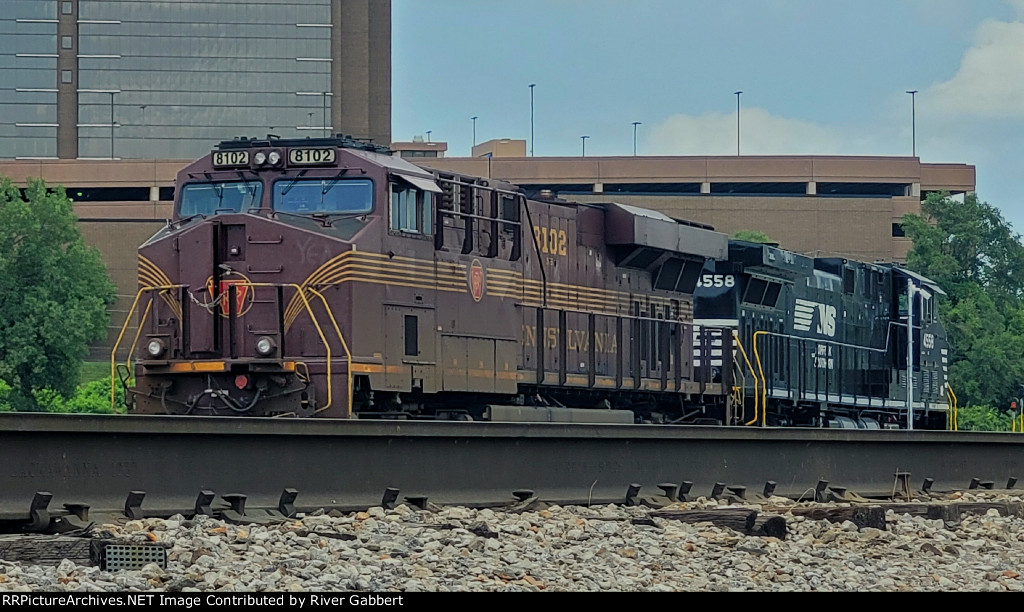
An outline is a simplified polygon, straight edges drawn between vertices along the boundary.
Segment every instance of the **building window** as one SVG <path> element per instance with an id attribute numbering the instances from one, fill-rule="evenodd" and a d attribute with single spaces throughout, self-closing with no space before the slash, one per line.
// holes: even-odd
<path id="1" fill-rule="evenodd" d="M 892 223 L 892 237 L 906 237 L 905 231 L 902 224 L 896 223 Z"/>
<path id="2" fill-rule="evenodd" d="M 426 151 L 404 150 L 406 151 L 401 151 L 400 156 L 403 158 L 438 158 L 438 151 Z"/>
<path id="3" fill-rule="evenodd" d="M 68 1 L 64 1 L 61 3 L 62 7 L 62 14 L 67 15 L 73 14 L 73 2 Z"/>
<path id="4" fill-rule="evenodd" d="M 71 70 L 61 70 L 61 82 L 65 84 L 69 84 L 73 83 L 73 74 Z"/>
<path id="5" fill-rule="evenodd" d="M 61 36 L 61 47 L 64 49 L 73 49 L 73 38 L 70 36 Z"/>

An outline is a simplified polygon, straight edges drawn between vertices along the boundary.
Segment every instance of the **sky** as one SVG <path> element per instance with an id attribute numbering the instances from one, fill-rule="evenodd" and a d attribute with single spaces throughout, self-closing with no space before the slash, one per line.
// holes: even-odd
<path id="1" fill-rule="evenodd" d="M 1024 159 L 1024 0 L 393 0 L 393 140 L 406 141 L 421 136 L 449 143 L 449 156 L 469 156 L 475 115 L 477 143 L 494 138 L 529 139 L 532 82 L 535 156 L 580 156 L 584 134 L 587 156 L 632 155 L 635 120 L 638 155 L 735 155 L 737 90 L 739 90 L 741 153 L 753 155 L 911 155 L 916 122 L 916 152 L 923 162 L 967 163 L 977 166 L 977 196 L 999 208 L 1017 233 L 1024 231 L 1024 198 L 1018 185 Z"/>

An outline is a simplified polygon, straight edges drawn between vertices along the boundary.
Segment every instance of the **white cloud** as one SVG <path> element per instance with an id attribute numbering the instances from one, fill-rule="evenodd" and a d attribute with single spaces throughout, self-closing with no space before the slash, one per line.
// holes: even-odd
<path id="1" fill-rule="evenodd" d="M 950 80 L 932 85 L 919 98 L 920 108 L 925 112 L 931 112 L 941 116 L 973 116 L 985 118 L 1024 117 L 1024 21 L 1002 22 L 989 20 L 982 23 L 976 31 L 973 44 L 964 54 L 959 70 Z M 1024 20 L 1024 0 L 1008 0 L 1018 13 L 1020 19 Z"/>
<path id="2" fill-rule="evenodd" d="M 933 161 L 973 161 L 964 157 L 966 150 L 992 148 L 1000 139 L 997 134 L 983 144 L 977 141 L 980 133 L 991 133 L 992 119 L 1024 119 L 1024 0 L 1005 0 L 1017 13 L 1014 21 L 985 20 L 976 28 L 971 46 L 965 51 L 957 71 L 950 79 L 927 87 L 917 97 L 918 151 Z M 907 97 L 902 91 L 893 93 L 892 103 L 900 105 L 898 114 L 894 105 L 859 126 L 842 121 L 827 124 L 776 115 L 763 108 L 743 107 L 741 113 L 741 152 L 745 155 L 830 155 L 905 155 L 910 153 L 910 125 L 902 111 Z M 653 126 L 644 148 L 652 154 L 701 155 L 736 155 L 736 113 L 707 113 L 699 115 L 674 115 Z"/>
<path id="3" fill-rule="evenodd" d="M 741 153 L 747 155 L 850 154 L 851 150 L 843 150 L 845 139 L 834 128 L 807 121 L 778 116 L 758 107 L 742 108 L 740 119 Z M 645 147 L 650 154 L 679 155 L 734 155 L 736 151 L 736 113 L 707 113 L 697 116 L 677 114 L 654 126 Z"/>

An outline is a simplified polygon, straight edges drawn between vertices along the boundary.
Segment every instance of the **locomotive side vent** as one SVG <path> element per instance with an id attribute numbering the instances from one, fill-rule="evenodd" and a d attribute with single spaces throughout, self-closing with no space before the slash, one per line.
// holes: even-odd
<path id="1" fill-rule="evenodd" d="M 165 546 L 158 544 L 108 544 L 103 547 L 103 552 L 100 564 L 101 569 L 105 571 L 124 570 L 138 570 L 151 563 L 156 563 L 162 570 L 167 568 L 167 550 Z"/>

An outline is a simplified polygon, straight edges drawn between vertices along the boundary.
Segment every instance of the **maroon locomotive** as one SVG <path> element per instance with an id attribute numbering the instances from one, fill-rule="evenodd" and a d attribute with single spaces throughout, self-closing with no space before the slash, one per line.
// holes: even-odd
<path id="1" fill-rule="evenodd" d="M 683 223 L 652 211 L 616 204 L 577 204 L 554 199 L 528 199 L 516 187 L 499 181 L 423 169 L 391 155 L 385 149 L 344 138 L 288 140 L 229 140 L 178 173 L 173 220 L 139 249 L 139 293 L 131 316 L 139 321 L 132 378 L 122 371 L 130 407 L 138 413 L 585 422 L 738 422 L 732 411 L 732 336 L 729 330 L 693 327 L 693 294 L 706 261 L 727 258 L 728 239 L 705 226 Z"/>

